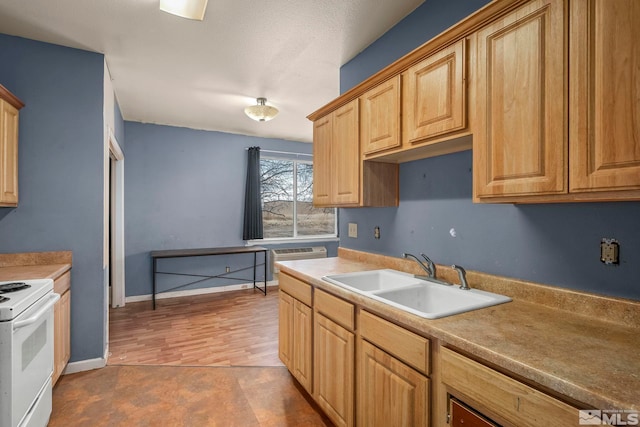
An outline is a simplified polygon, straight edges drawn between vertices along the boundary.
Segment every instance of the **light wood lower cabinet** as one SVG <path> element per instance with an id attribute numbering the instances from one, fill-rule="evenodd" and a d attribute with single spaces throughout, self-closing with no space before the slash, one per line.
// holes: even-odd
<path id="1" fill-rule="evenodd" d="M 473 407 L 484 415 L 502 424 L 507 424 L 524 427 L 555 426 L 563 426 L 578 425 L 578 409 L 496 371 L 447 348 L 441 348 L 441 381 L 446 386 L 449 393 L 460 400 Z"/>
<path id="2" fill-rule="evenodd" d="M 364 340 L 359 340 L 358 383 L 357 393 L 358 397 L 357 414 L 358 425 L 370 427 L 413 426 L 429 426 L 429 379 L 402 362 Z"/>
<path id="3" fill-rule="evenodd" d="M 445 342 L 420 335 L 406 328 L 400 323 L 394 323 L 327 292 L 316 288 L 282 271 L 280 277 L 280 318 L 279 345 L 280 357 L 292 374 L 309 393 L 324 413 L 338 426 L 386 427 L 393 426 L 443 426 L 448 424 L 489 426 L 494 424 L 533 427 L 552 425 L 576 425 L 579 409 L 449 348 Z M 465 404 L 454 408 L 457 412 L 454 417 L 452 398 Z"/>
<path id="4" fill-rule="evenodd" d="M 314 317 L 314 399 L 332 421 L 338 426 L 354 426 L 355 346 L 355 334 L 338 323 L 353 322 L 353 313 L 350 322 L 344 314 L 349 308 L 353 311 L 353 305 L 332 296 L 322 291 L 315 290 Z M 336 321 L 326 317 L 327 313 L 337 313 Z"/>
<path id="5" fill-rule="evenodd" d="M 312 358 L 313 338 L 312 331 L 313 325 L 312 316 L 312 309 L 305 302 L 311 302 L 311 286 L 285 274 L 280 274 L 281 289 L 279 293 L 279 356 L 281 360 L 293 375 L 306 390 L 311 394 L 313 382 Z M 285 290 L 300 297 L 302 301 L 288 294 Z"/>
<path id="6" fill-rule="evenodd" d="M 357 418 L 359 426 L 430 426 L 430 395 L 428 374 L 430 370 L 430 340 L 361 309 L 358 319 L 359 330 L 357 371 L 358 375 L 357 388 Z"/>
<path id="7" fill-rule="evenodd" d="M 70 307 L 71 296 L 70 285 L 70 272 L 68 272 L 54 281 L 54 292 L 61 295 L 60 299 L 54 306 L 54 368 L 52 380 L 54 385 L 64 370 L 70 358 Z"/>

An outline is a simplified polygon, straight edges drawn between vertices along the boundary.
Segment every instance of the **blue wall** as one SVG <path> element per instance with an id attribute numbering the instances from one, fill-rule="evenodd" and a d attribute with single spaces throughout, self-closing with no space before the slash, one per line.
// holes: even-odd
<path id="1" fill-rule="evenodd" d="M 427 0 L 419 7 L 353 59 L 343 66 L 340 73 L 340 88 L 342 93 L 348 90 L 437 35 L 475 11 L 490 2 L 490 0 Z"/>
<path id="2" fill-rule="evenodd" d="M 103 55 L 0 34 L 0 82 L 22 100 L 26 105 L 20 112 L 19 139 L 19 206 L 15 208 L 0 208 L 0 253 L 73 250 L 71 317 L 71 361 L 84 360 L 103 356 L 103 194 Z"/>
<path id="3" fill-rule="evenodd" d="M 403 252 L 426 252 L 436 263 L 447 264 L 457 263 L 469 269 L 563 287 L 640 300 L 640 202 L 527 205 L 492 205 L 472 203 L 472 152 L 468 151 L 402 164 L 400 168 L 400 207 L 393 208 L 340 209 L 340 236 L 347 236 L 348 222 L 358 222 L 359 235 L 357 239 L 342 237 L 340 244 L 344 247 L 396 256 Z M 341 69 L 341 86 L 344 91 L 426 41 L 485 2 L 435 0 L 427 2 Z M 607 267 L 599 261 L 599 244 L 602 237 L 619 239 L 621 246 L 621 265 Z M 374 226 L 380 226 L 382 239 L 373 239 Z M 449 233 L 453 227 L 456 237 Z"/>
<path id="4" fill-rule="evenodd" d="M 247 146 L 259 146 L 264 150 L 310 153 L 312 146 L 304 143 L 158 125 L 125 122 L 126 145 L 125 206 L 126 296 L 149 295 L 152 287 L 150 251 L 154 250 L 245 245 L 242 239 L 242 223 L 246 169 Z M 240 256 L 228 257 L 221 256 L 201 259 L 164 260 L 160 266 L 165 271 L 181 271 L 199 274 L 221 274 L 227 265 L 233 270 L 249 264 L 253 258 Z M 185 283 L 184 278 L 158 276 L 158 288 L 165 289 Z M 241 282 L 216 280 L 200 283 L 196 287 L 229 285 Z M 334 257 L 338 243 L 323 243 Z"/>

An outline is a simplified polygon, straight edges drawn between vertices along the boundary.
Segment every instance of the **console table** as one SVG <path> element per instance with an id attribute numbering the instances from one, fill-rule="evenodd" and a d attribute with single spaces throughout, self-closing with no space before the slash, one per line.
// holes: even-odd
<path id="1" fill-rule="evenodd" d="M 212 276 L 183 273 L 157 272 L 157 260 L 165 258 L 197 257 L 253 253 L 253 287 L 264 293 L 265 297 L 267 292 L 267 248 L 254 246 L 250 247 L 243 246 L 241 247 L 223 247 L 211 248 L 189 249 L 163 250 L 155 251 L 151 251 L 152 265 L 152 279 L 153 285 L 152 294 L 153 308 L 155 311 L 156 303 L 156 274 L 164 274 L 197 277 L 199 279 L 164 291 L 169 291 L 185 287 L 189 285 L 214 278 L 221 278 L 242 281 L 246 281 L 246 279 L 231 277 L 226 275 L 243 270 L 243 269 Z M 256 285 L 256 273 L 257 267 L 263 265 L 264 267 L 264 289 Z M 257 253 L 263 253 L 263 263 L 257 264 Z"/>

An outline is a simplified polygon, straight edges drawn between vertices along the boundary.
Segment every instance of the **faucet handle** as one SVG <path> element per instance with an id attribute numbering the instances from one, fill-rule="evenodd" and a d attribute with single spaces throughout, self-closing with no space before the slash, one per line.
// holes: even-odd
<path id="1" fill-rule="evenodd" d="M 463 267 L 454 264 L 451 267 L 458 272 L 461 284 L 460 287 L 461 290 L 470 290 L 470 288 L 466 279 L 466 271 Z"/>

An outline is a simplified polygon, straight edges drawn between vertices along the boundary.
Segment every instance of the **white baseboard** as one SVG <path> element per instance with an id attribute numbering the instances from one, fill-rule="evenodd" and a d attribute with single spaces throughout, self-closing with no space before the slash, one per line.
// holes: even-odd
<path id="1" fill-rule="evenodd" d="M 102 358 L 89 359 L 75 362 L 68 363 L 62 374 L 63 375 L 71 374 L 91 370 L 98 369 L 102 368 L 106 366 L 107 357 L 106 356 Z"/>
<path id="2" fill-rule="evenodd" d="M 253 288 L 253 283 L 245 283 L 243 284 L 231 285 L 187 290 L 157 293 L 156 295 L 156 299 L 163 299 L 197 295 L 240 290 Z M 129 303 L 152 300 L 152 294 L 146 294 L 148 295 L 130 296 L 125 298 L 125 303 Z M 267 287 L 278 286 L 278 281 L 276 280 L 267 282 Z M 263 283 L 256 283 L 262 288 Z"/>

